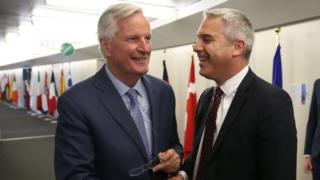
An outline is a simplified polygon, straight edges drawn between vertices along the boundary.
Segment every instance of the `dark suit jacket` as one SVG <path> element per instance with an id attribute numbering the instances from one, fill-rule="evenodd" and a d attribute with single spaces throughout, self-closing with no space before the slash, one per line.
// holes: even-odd
<path id="1" fill-rule="evenodd" d="M 319 79 L 314 82 L 314 85 L 312 97 L 310 108 L 309 117 L 307 127 L 306 137 L 305 144 L 305 154 L 309 154 L 313 157 L 319 157 L 320 153 L 320 79 Z"/>
<path id="2" fill-rule="evenodd" d="M 104 67 L 92 77 L 76 85 L 61 96 L 58 102 L 58 109 L 59 115 L 55 141 L 55 171 L 57 180 L 91 180 L 95 179 L 106 180 L 118 180 L 137 179 L 141 180 L 162 179 L 165 174 L 148 172 L 136 177 L 129 177 L 128 170 L 139 166 L 148 162 L 147 155 L 138 131 L 121 97 L 108 77 Z M 182 157 L 183 150 L 178 138 L 175 114 L 175 99 L 173 91 L 169 85 L 162 81 L 153 77 L 146 75 L 142 79 L 147 91 L 150 104 L 152 127 L 153 156 L 172 147 Z"/>
<path id="3" fill-rule="evenodd" d="M 207 164 L 204 173 L 204 180 L 233 180 L 237 179 L 242 180 L 296 180 L 296 163 L 297 141 L 295 123 L 291 99 L 286 92 L 266 82 L 258 77 L 250 70 L 249 71 L 239 86 L 217 138 L 212 151 L 207 158 Z M 210 100 L 212 99 L 213 88 L 209 88 L 203 92 L 199 100 L 196 115 L 196 129 L 194 145 L 194 150 L 184 165 L 183 168 L 192 179 L 194 164 L 205 122 Z"/>

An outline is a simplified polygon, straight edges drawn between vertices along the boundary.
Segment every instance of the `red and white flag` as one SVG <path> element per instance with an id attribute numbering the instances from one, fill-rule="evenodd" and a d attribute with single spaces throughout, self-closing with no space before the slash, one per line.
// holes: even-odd
<path id="1" fill-rule="evenodd" d="M 195 77 L 194 60 L 194 56 L 192 56 L 192 58 L 190 70 L 188 87 L 188 91 L 186 109 L 186 122 L 185 127 L 184 146 L 184 159 L 187 159 L 192 150 L 193 142 L 194 138 L 195 122 L 195 117 L 197 102 L 196 94 Z"/>
<path id="2" fill-rule="evenodd" d="M 13 105 L 18 106 L 18 101 L 19 97 L 18 90 L 18 85 L 16 79 L 15 74 L 13 74 L 12 90 L 12 103 Z"/>
<path id="3" fill-rule="evenodd" d="M 0 93 L 1 93 L 0 97 L 2 98 L 0 99 L 4 101 L 5 100 L 5 96 L 6 82 L 6 77 L 7 76 L 3 75 L 0 80 L 1 82 L 0 81 L 1 84 L 0 85 L 1 89 L 0 87 L 1 92 Z"/>
<path id="4" fill-rule="evenodd" d="M 38 93 L 36 99 L 37 97 L 37 110 L 42 111 L 42 91 L 41 84 L 40 73 L 38 70 L 37 84 L 39 92 Z"/>
<path id="5" fill-rule="evenodd" d="M 40 108 L 39 103 L 41 103 L 39 97 L 41 94 L 40 77 L 40 73 L 39 71 L 36 73 L 32 73 L 31 77 L 30 90 L 29 92 L 30 96 L 30 103 L 29 101 L 30 108 L 33 112 L 40 113 L 39 108 L 38 110 L 39 106 Z"/>
<path id="6" fill-rule="evenodd" d="M 49 93 L 48 80 L 48 76 L 47 72 L 45 72 L 44 85 L 43 91 L 41 96 L 42 104 L 42 109 L 43 113 L 45 113 L 46 114 L 48 110 L 48 103 Z"/>
<path id="7" fill-rule="evenodd" d="M 18 84 L 16 79 L 16 75 L 14 74 L 13 74 L 12 89 L 12 104 L 16 106 L 18 106 L 19 94 Z"/>
<path id="8" fill-rule="evenodd" d="M 55 83 L 55 79 L 53 71 L 52 70 L 51 80 L 49 88 L 49 92 L 48 109 L 48 113 L 53 116 L 55 115 L 55 113 L 57 106 L 57 92 Z"/>

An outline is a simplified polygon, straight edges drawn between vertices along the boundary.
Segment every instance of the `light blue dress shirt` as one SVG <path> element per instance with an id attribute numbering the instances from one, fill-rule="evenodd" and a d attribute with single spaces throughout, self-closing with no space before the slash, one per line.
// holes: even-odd
<path id="1" fill-rule="evenodd" d="M 147 92 L 143 83 L 140 78 L 137 83 L 131 88 L 135 89 L 138 93 L 138 102 L 140 110 L 142 114 L 147 136 L 149 147 L 149 152 L 152 152 L 152 127 L 150 115 L 150 107 Z M 110 70 L 106 64 L 105 66 L 106 72 L 109 78 L 117 90 L 125 104 L 128 110 L 129 110 L 130 103 L 130 99 L 129 98 L 126 94 L 130 87 L 125 84 L 115 77 Z"/>

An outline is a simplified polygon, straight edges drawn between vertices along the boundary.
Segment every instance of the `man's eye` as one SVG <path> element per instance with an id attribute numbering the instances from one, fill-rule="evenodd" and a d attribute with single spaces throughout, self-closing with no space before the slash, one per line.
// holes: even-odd
<path id="1" fill-rule="evenodd" d="M 152 41 L 151 40 L 151 36 L 147 36 L 146 38 L 145 36 L 145 40 L 148 42 Z"/>
<path id="2" fill-rule="evenodd" d="M 203 41 L 205 43 L 209 43 L 213 41 L 213 40 L 208 38 L 204 38 Z"/>
<path id="3" fill-rule="evenodd" d="M 129 36 L 128 41 L 136 41 L 140 38 L 133 36 L 135 37 L 130 37 Z"/>

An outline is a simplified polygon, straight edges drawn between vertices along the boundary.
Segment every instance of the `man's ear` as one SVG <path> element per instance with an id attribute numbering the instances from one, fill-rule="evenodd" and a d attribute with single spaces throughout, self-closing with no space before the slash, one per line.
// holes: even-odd
<path id="1" fill-rule="evenodd" d="M 111 56 L 111 42 L 104 38 L 102 38 L 98 41 L 100 41 L 100 44 L 102 52 L 108 57 L 109 56 Z"/>
<path id="2" fill-rule="evenodd" d="M 237 40 L 236 42 L 235 40 L 233 47 L 234 45 L 234 49 L 232 55 L 233 56 L 238 56 L 242 54 L 244 54 L 245 50 L 245 42 L 242 40 Z"/>

